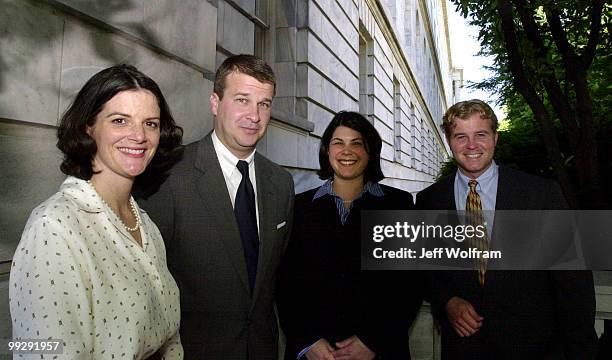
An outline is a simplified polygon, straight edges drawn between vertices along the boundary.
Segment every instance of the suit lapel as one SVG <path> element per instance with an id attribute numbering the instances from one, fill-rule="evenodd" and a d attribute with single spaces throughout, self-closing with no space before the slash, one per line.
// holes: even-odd
<path id="1" fill-rule="evenodd" d="M 219 239 L 226 251 L 229 259 L 239 276 L 247 292 L 249 292 L 246 264 L 244 257 L 244 253 L 237 224 L 225 181 L 217 156 L 212 143 L 211 135 L 209 134 L 199 144 L 195 167 L 201 172 L 202 176 L 197 179 L 197 188 L 199 193 L 203 200 L 203 204 L 209 211 L 213 218 L 214 223 L 218 232 Z"/>
<path id="2" fill-rule="evenodd" d="M 275 219 L 274 215 L 276 211 L 275 206 L 278 200 L 276 192 L 275 179 L 270 169 L 262 156 L 256 153 L 255 158 L 255 166 L 257 194 L 257 199 L 259 214 L 259 255 L 255 288 L 253 298 L 256 298 L 261 288 L 261 282 L 265 279 L 274 246 L 272 239 L 272 232 L 275 227 L 274 221 Z"/>
<path id="3" fill-rule="evenodd" d="M 518 257 L 524 258 L 530 254 L 534 253 L 533 242 L 525 240 L 533 239 L 531 229 L 523 227 L 521 223 L 516 222 L 513 215 L 515 212 L 508 210 L 514 210 L 522 207 L 521 199 L 517 198 L 517 193 L 520 189 L 520 185 L 513 182 L 516 180 L 509 176 L 505 168 L 501 166 L 499 167 L 498 188 L 496 198 L 496 209 L 491 242 L 491 248 L 502 251 L 504 255 L 504 260 L 510 263 L 519 261 Z M 504 262 L 496 262 L 502 266 Z"/>
<path id="4" fill-rule="evenodd" d="M 454 183 L 456 175 L 456 174 L 448 176 L 440 180 L 440 191 L 437 192 L 436 196 L 437 198 L 431 203 L 436 205 L 432 206 L 439 210 L 445 209 L 453 211 L 457 209 L 455 201 L 454 190 Z"/>
<path id="5" fill-rule="evenodd" d="M 511 187 L 511 182 L 507 179 L 505 170 L 501 165 L 498 169 L 499 173 L 498 178 L 498 184 L 496 198 L 496 203 L 495 210 L 502 210 L 511 209 L 512 196 L 511 195 L 512 190 Z"/>

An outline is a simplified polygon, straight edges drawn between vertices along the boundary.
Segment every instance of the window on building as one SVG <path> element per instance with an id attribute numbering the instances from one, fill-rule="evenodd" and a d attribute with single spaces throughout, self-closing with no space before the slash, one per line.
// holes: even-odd
<path id="1" fill-rule="evenodd" d="M 417 39 L 420 37 L 420 21 L 419 12 L 417 9 L 415 12 L 415 31 Z"/>
<path id="2" fill-rule="evenodd" d="M 373 121 L 374 105 L 374 93 L 373 89 L 374 83 L 374 65 L 373 40 L 365 28 L 360 23 L 359 52 L 359 111 L 371 121 Z"/>
<path id="3" fill-rule="evenodd" d="M 412 102 L 410 105 L 410 114 L 411 140 L 412 138 L 411 145 L 411 167 L 416 169 L 417 161 L 417 145 L 419 141 L 417 134 L 417 116 L 415 106 Z"/>
<path id="4" fill-rule="evenodd" d="M 412 41 L 412 34 L 414 33 L 413 26 L 412 18 L 413 5 L 413 1 L 409 0 L 406 0 L 405 4 L 404 15 L 404 40 L 406 51 L 409 51 L 411 55 L 415 52 L 411 49 Z"/>
<path id="5" fill-rule="evenodd" d="M 296 104 L 296 94 L 295 85 L 297 76 L 296 65 L 296 51 L 294 47 L 286 46 L 286 42 L 296 42 L 296 20 L 294 15 L 285 13 L 277 6 L 282 0 L 217 0 L 217 49 L 216 64 L 217 68 L 228 56 L 236 54 L 254 54 L 265 60 L 276 73 L 277 81 L 275 104 L 272 110 L 272 119 L 306 131 L 314 131 L 314 124 L 306 119 L 305 111 L 298 111 Z"/>
<path id="6" fill-rule="evenodd" d="M 394 123 L 393 127 L 394 133 L 394 162 L 401 162 L 402 144 L 402 137 L 401 133 L 402 121 L 401 98 L 400 85 L 399 81 L 394 76 L 393 81 L 393 90 L 394 102 L 393 109 Z"/>
<path id="7" fill-rule="evenodd" d="M 433 176 L 434 172 L 434 167 L 433 140 L 433 135 L 430 129 L 428 129 L 427 134 L 428 143 L 427 146 L 427 173 Z"/>
<path id="8" fill-rule="evenodd" d="M 273 59 L 273 55 L 269 53 L 273 48 L 270 41 L 266 41 L 266 38 L 270 36 L 269 0 L 218 0 L 217 37 L 217 67 L 226 58 L 231 55 L 243 53 L 250 54 L 254 54 L 263 58 L 269 62 Z"/>
<path id="9" fill-rule="evenodd" d="M 422 127 L 421 128 L 421 136 L 420 147 L 418 157 L 419 162 L 418 162 L 417 166 L 417 170 L 424 172 L 426 171 L 426 142 L 427 140 L 423 133 Z M 418 119 L 421 124 L 421 127 L 422 125 L 422 119 Z"/>

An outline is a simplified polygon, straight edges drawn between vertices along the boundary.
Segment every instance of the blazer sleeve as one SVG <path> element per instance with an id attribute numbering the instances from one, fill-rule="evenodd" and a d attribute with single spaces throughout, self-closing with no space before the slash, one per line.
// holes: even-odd
<path id="1" fill-rule="evenodd" d="M 368 293 L 370 308 L 361 315 L 362 321 L 356 335 L 362 342 L 380 358 L 384 359 L 391 358 L 406 358 L 409 354 L 409 347 L 406 340 L 410 327 L 418 312 L 423 298 L 423 288 L 422 273 L 415 271 L 390 271 L 374 271 L 369 273 L 372 277 L 371 286 Z M 413 199 L 410 193 L 390 188 L 384 188 L 386 201 L 385 210 L 414 210 L 414 205 Z"/>
<path id="2" fill-rule="evenodd" d="M 445 307 L 448 301 L 459 293 L 454 280 L 449 272 L 445 271 L 432 271 L 423 272 L 424 292 L 424 300 L 428 301 L 432 307 L 433 313 L 438 319 L 445 318 Z M 450 204 L 437 203 L 432 199 L 435 195 L 433 190 L 428 188 L 418 193 L 415 207 L 420 210 L 432 210 L 448 208 Z"/>
<path id="3" fill-rule="evenodd" d="M 409 354 L 409 345 L 407 341 L 409 330 L 420 308 L 422 301 L 422 291 L 423 285 L 421 277 L 411 271 L 406 272 L 402 271 L 384 271 L 379 274 L 379 278 L 371 293 L 370 309 L 365 310 L 364 319 L 361 323 L 355 335 L 371 350 L 381 359 L 407 358 Z"/>
<path id="4" fill-rule="evenodd" d="M 555 293 L 559 323 L 564 347 L 565 358 L 569 360 L 588 359 L 594 359 L 596 354 L 597 339 L 594 327 L 595 310 L 596 304 L 595 299 L 593 277 L 590 271 L 559 271 L 551 271 L 551 277 Z"/>
<path id="5" fill-rule="evenodd" d="M 565 358 L 569 360 L 588 359 L 594 359 L 596 355 L 597 337 L 594 328 L 594 322 L 596 307 L 593 276 L 591 271 L 562 271 L 558 270 L 549 272 L 554 289 L 561 333 L 565 347 L 564 352 Z M 558 184 L 554 181 L 550 186 L 547 204 L 549 209 L 556 210 L 563 210 L 568 209 L 568 205 Z"/>
<path id="6" fill-rule="evenodd" d="M 316 334 L 316 328 L 317 316 L 313 313 L 312 304 L 308 304 L 302 293 L 309 291 L 309 283 L 306 269 L 300 265 L 300 235 L 301 227 L 298 220 L 293 225 L 287 248 L 280 265 L 277 275 L 277 291 L 276 298 L 280 324 L 287 339 L 287 345 L 286 352 L 296 357 L 301 350 L 311 345 L 322 337 L 322 334 Z M 299 206 L 295 206 L 295 219 L 301 219 L 303 214 Z"/>

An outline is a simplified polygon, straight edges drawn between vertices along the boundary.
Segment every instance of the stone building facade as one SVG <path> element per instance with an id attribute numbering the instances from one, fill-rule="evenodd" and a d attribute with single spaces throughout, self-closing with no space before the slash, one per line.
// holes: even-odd
<path id="1" fill-rule="evenodd" d="M 213 128 L 208 103 L 215 69 L 228 55 L 253 52 L 272 64 L 278 79 L 271 125 L 258 150 L 293 173 L 298 193 L 321 183 L 317 176 L 319 138 L 334 114 L 342 110 L 360 111 L 371 120 L 383 138 L 382 163 L 386 183 L 415 193 L 433 182 L 441 164 L 450 154 L 440 129 L 441 117 L 445 109 L 458 99 L 462 73 L 453 67 L 450 51 L 445 0 L 192 0 L 133 0 L 111 1 L 67 0 L 3 0 L 0 16 L 0 158 L 0 295 L 0 338 L 10 337 L 10 319 L 8 313 L 8 274 L 11 258 L 31 208 L 56 191 L 64 177 L 59 170 L 61 156 L 55 146 L 57 121 L 78 90 L 90 76 L 101 69 L 116 63 L 132 63 L 159 83 L 179 124 L 185 129 L 185 144 L 197 140 Z M 432 347 L 432 337 L 424 331 L 422 337 L 416 337 L 418 349 Z"/>
<path id="2" fill-rule="evenodd" d="M 265 0 L 217 1 L 217 65 L 230 53 L 254 53 L 263 57 L 272 65 L 278 77 L 278 85 L 273 114 L 274 120 L 266 140 L 260 150 L 273 160 L 287 167 L 294 175 L 298 192 L 319 184 L 313 171 L 318 168 L 317 151 L 320 136 L 334 114 L 341 110 L 359 111 L 368 116 L 383 137 L 383 168 L 389 184 L 414 192 L 433 181 L 441 161 L 447 160 L 448 151 L 438 128 L 445 108 L 457 99 L 462 72 L 453 68 L 450 55 L 445 1 L 437 0 Z"/>
<path id="3" fill-rule="evenodd" d="M 293 174 L 297 190 L 302 191 L 320 184 L 316 175 L 319 138 L 333 114 L 341 110 L 359 110 L 372 121 L 384 140 L 382 166 L 389 184 L 415 193 L 433 181 L 441 163 L 450 155 L 439 126 L 444 110 L 458 100 L 462 79 L 461 70 L 454 68 L 450 52 L 446 0 L 180 0 L 2 0 L 0 15 L 0 213 L 0 340 L 11 336 L 8 302 L 8 274 L 12 255 L 31 209 L 56 191 L 64 176 L 59 172 L 60 155 L 55 146 L 57 121 L 78 90 L 91 75 L 103 68 L 118 63 L 132 63 L 159 83 L 177 120 L 185 130 L 185 143 L 195 141 L 213 129 L 208 100 L 216 67 L 229 54 L 252 53 L 262 56 L 273 66 L 278 78 L 277 96 L 274 101 L 273 120 L 258 150 L 285 167 Z M 425 306 L 411 333 L 413 359 L 434 359 L 438 343 L 435 328 Z M 600 333 L 603 318 L 612 318 L 612 278 L 607 272 L 596 274 L 598 309 L 596 327 Z"/>

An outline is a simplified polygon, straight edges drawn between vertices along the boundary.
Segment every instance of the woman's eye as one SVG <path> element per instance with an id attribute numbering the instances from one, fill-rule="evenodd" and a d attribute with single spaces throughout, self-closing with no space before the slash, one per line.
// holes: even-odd
<path id="1" fill-rule="evenodd" d="M 156 129 L 157 128 L 159 127 L 159 123 L 155 121 L 148 121 L 147 123 L 146 121 L 146 126 L 152 128 Z"/>
<path id="2" fill-rule="evenodd" d="M 126 122 L 126 120 L 122 118 L 116 118 L 112 120 L 112 123 L 119 124 L 125 124 Z"/>

